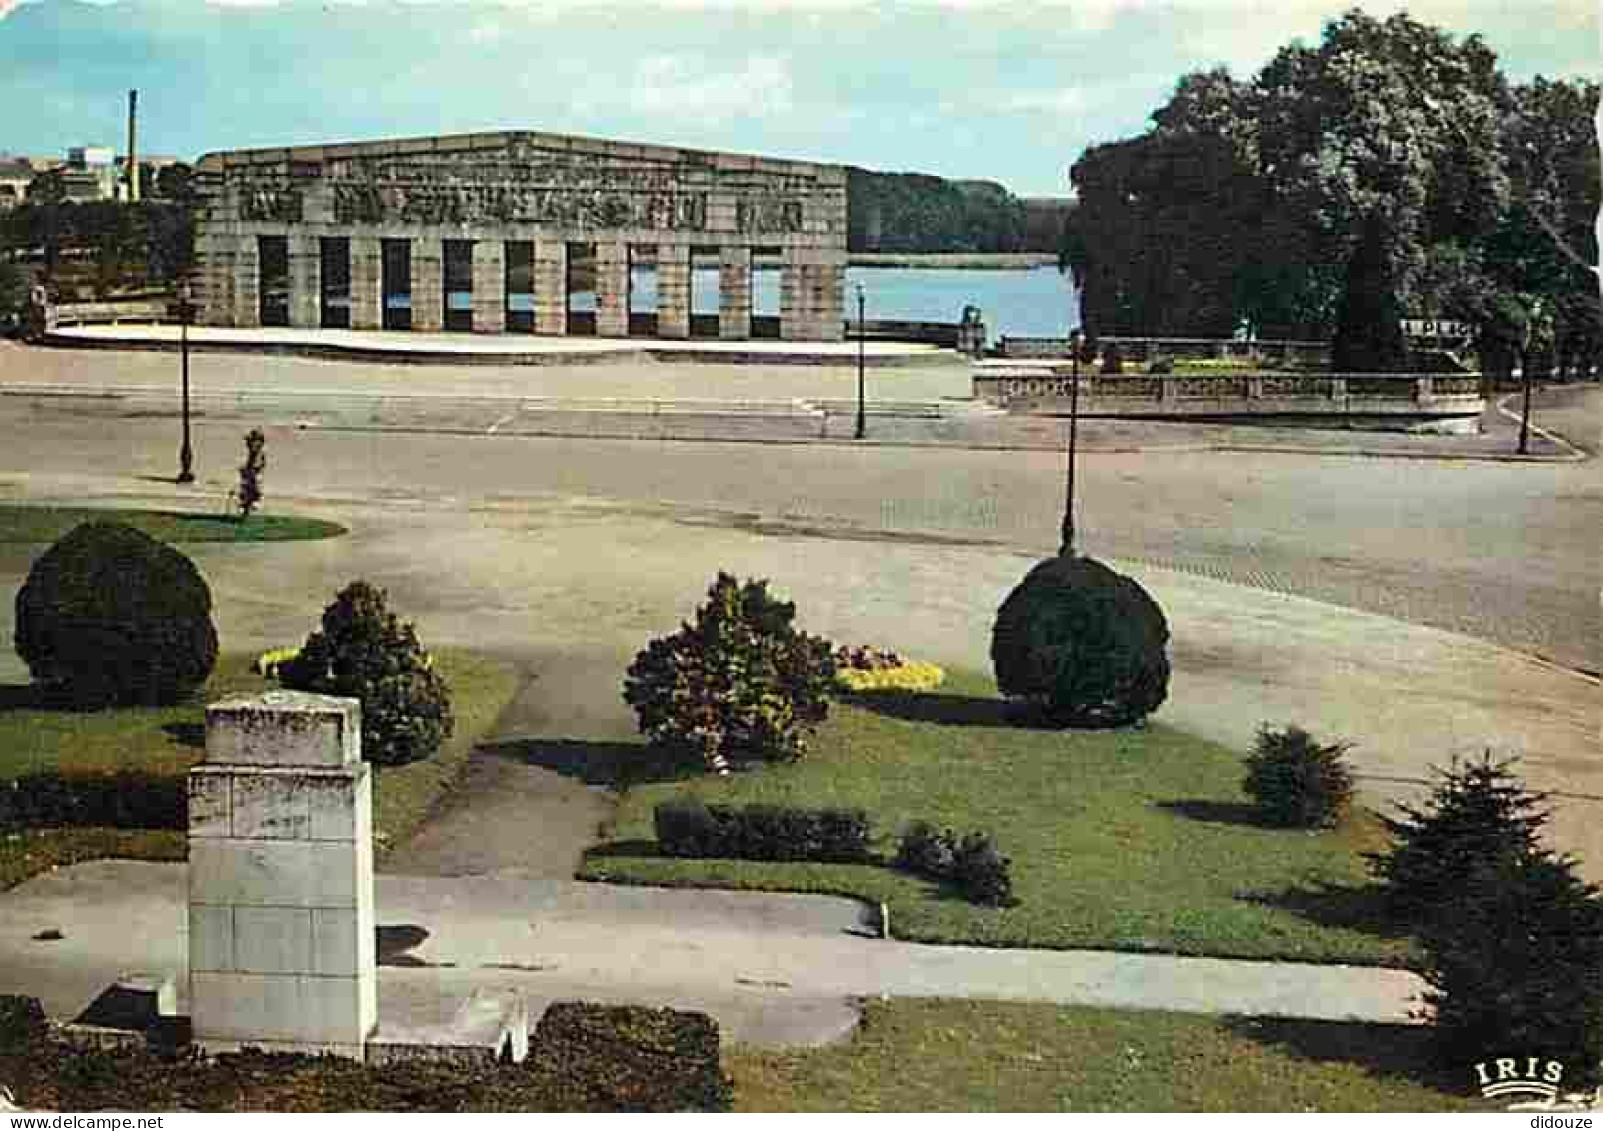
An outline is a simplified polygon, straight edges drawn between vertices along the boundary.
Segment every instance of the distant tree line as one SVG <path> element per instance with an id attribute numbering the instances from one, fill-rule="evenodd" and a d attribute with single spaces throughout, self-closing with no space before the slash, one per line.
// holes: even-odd
<path id="1" fill-rule="evenodd" d="M 848 172 L 848 250 L 855 252 L 897 252 L 901 253 L 1057 251 L 1060 238 L 1061 217 L 1051 216 L 1051 209 L 1016 197 L 998 183 L 980 180 L 951 180 L 919 173 L 881 173 L 851 167 Z"/>
<path id="2" fill-rule="evenodd" d="M 1185 75 L 1144 135 L 1088 148 L 1070 171 L 1079 202 L 1063 234 L 1062 259 L 1082 289 L 1085 321 L 1092 332 L 1182 336 L 1277 336 L 1333 340 L 1338 367 L 1390 369 L 1406 365 L 1400 318 L 1456 319 L 1474 324 L 1482 359 L 1494 370 L 1527 361 L 1538 368 L 1589 369 L 1603 344 L 1593 230 L 1599 203 L 1599 150 L 1592 123 L 1600 87 L 1587 79 L 1509 83 L 1491 50 L 1475 34 L 1461 40 L 1400 14 L 1381 21 L 1355 10 L 1328 25 L 1319 46 L 1286 46 L 1250 81 L 1238 81 L 1223 69 Z"/>
<path id="3" fill-rule="evenodd" d="M 191 267 L 194 255 L 194 191 L 190 167 L 177 164 L 149 171 L 142 179 L 144 194 L 138 203 L 69 200 L 59 171 L 43 172 L 30 186 L 25 202 L 0 216 L 0 271 L 0 303 L 15 305 L 18 281 L 24 271 L 50 285 L 58 294 L 70 298 L 85 290 L 99 298 L 127 290 L 166 288 Z"/>

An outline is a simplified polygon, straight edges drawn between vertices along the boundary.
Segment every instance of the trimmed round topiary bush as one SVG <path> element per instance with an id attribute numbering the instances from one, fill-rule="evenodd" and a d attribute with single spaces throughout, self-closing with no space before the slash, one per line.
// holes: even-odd
<path id="1" fill-rule="evenodd" d="M 216 663 L 218 645 L 209 586 L 186 555 L 132 527 L 114 522 L 89 522 L 72 530 L 36 560 L 16 599 L 15 647 L 37 682 L 72 706 L 95 709 L 123 705 L 169 705 L 180 701 L 205 683 Z"/>
<path id="2" fill-rule="evenodd" d="M 1340 742 L 1321 744 L 1300 727 L 1291 726 L 1282 731 L 1263 726 L 1259 732 L 1253 754 L 1247 758 L 1248 773 L 1243 785 L 1269 823 L 1290 827 L 1311 828 L 1328 827 L 1339 823 L 1351 806 L 1354 779 L 1344 757 L 1351 744 Z"/>
<path id="3" fill-rule="evenodd" d="M 1168 626 L 1160 607 L 1137 582 L 1088 557 L 1060 556 L 1039 562 L 1001 604 L 993 631 L 991 657 L 999 691 L 1037 707 L 1045 722 L 1055 726 L 1114 727 L 1139 721 L 1159 707 L 1166 698 L 1170 669 L 1167 653 Z"/>
<path id="4" fill-rule="evenodd" d="M 448 686 L 421 645 L 412 624 L 401 620 L 388 608 L 386 592 L 360 579 L 348 585 L 324 611 L 321 630 L 312 632 L 297 653 L 279 664 L 280 684 L 291 689 L 360 699 L 362 706 L 362 746 L 364 760 L 383 765 L 401 765 L 429 757 L 451 734 L 455 726 Z"/>

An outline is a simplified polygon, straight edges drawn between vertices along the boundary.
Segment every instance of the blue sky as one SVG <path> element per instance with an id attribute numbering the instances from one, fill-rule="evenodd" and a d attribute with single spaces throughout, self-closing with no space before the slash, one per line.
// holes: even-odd
<path id="1" fill-rule="evenodd" d="M 1222 63 L 1248 76 L 1290 39 L 1317 42 L 1322 24 L 1354 4 L 1326 0 L 749 0 L 0 0 L 0 150 L 51 155 L 73 144 L 123 145 L 126 90 L 140 89 L 142 151 L 191 158 L 213 149 L 510 128 L 531 128 L 998 180 L 1022 195 L 1064 193 L 1067 168 L 1086 145 L 1138 132 L 1183 72 Z M 1598 0 L 1417 0 L 1358 4 L 1378 16 L 1400 9 L 1459 34 L 1482 33 L 1513 77 L 1599 74 Z"/>

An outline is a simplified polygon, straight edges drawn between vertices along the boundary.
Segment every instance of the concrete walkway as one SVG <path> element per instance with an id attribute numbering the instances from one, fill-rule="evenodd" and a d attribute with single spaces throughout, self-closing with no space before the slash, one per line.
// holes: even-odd
<path id="1" fill-rule="evenodd" d="M 277 327 L 246 328 L 190 326 L 188 344 L 194 351 L 285 352 L 311 357 L 405 361 L 411 364 L 552 365 L 604 360 L 659 358 L 670 360 L 818 365 L 837 365 L 857 360 L 860 344 L 852 339 L 832 342 L 811 341 L 629 338 L 579 336 L 363 331 Z M 85 348 L 177 350 L 180 346 L 181 329 L 178 325 L 125 323 L 59 327 L 45 337 L 46 344 Z M 865 363 L 876 367 L 948 362 L 958 356 L 951 350 L 917 342 L 866 341 L 861 346 Z"/>
<path id="2" fill-rule="evenodd" d="M 879 995 L 1038 1001 L 1106 1007 L 1406 1023 L 1423 984 L 1405 971 L 1078 951 L 1035 951 L 923 945 L 879 940 L 874 913 L 854 901 L 816 896 L 654 889 L 501 877 L 429 878 L 382 875 L 376 879 L 380 968 L 380 1028 L 413 1029 L 442 1021 L 475 988 L 525 994 L 536 1011 L 549 1001 L 583 999 L 673 1005 L 711 1012 L 733 1041 L 766 1045 L 819 1044 L 845 1035 L 855 1022 L 855 1000 Z M 71 1019 L 120 976 L 133 971 L 174 974 L 185 1009 L 187 866 L 103 860 L 56 870 L 0 896 L 0 992 L 35 995 L 52 1017 Z"/>

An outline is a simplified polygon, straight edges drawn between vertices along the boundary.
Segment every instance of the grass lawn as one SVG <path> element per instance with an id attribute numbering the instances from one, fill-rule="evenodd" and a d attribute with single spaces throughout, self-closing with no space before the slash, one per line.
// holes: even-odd
<path id="1" fill-rule="evenodd" d="M 115 521 L 130 525 L 159 540 L 169 543 L 206 542 L 271 542 L 328 538 L 345 534 L 347 529 L 335 523 L 307 518 L 259 512 L 244 523 L 229 515 L 128 509 L 0 504 L 0 543 L 52 543 L 82 523 L 90 521 Z"/>
<path id="2" fill-rule="evenodd" d="M 224 655 L 204 691 L 188 703 L 171 707 L 82 712 L 36 707 L 31 686 L 0 686 L 0 783 L 25 774 L 52 771 L 67 775 L 94 775 L 137 769 L 157 777 L 182 778 L 204 755 L 204 704 L 235 693 L 263 690 L 276 686 L 250 671 L 255 656 Z M 516 671 L 501 662 L 463 651 L 443 650 L 435 655 L 452 691 L 457 730 L 435 757 L 403 767 L 377 769 L 374 804 L 375 841 L 379 851 L 404 841 L 460 773 L 478 739 L 484 735 L 516 690 Z M 56 865 L 106 855 L 145 859 L 184 859 L 186 835 L 181 831 L 126 831 L 82 828 L 27 831 L 0 837 L 0 890 Z"/>
<path id="3" fill-rule="evenodd" d="M 1360 851 L 1381 846 L 1383 834 L 1374 819 L 1362 814 L 1340 829 L 1316 833 L 1262 827 L 1240 789 L 1244 760 L 1223 747 L 1156 724 L 1140 730 L 1057 732 L 1008 725 L 990 679 L 955 672 L 936 693 L 875 696 L 835 705 L 803 761 L 715 778 L 646 782 L 625 789 L 609 841 L 590 850 L 583 877 L 652 884 L 752 888 L 849 894 L 889 904 L 894 935 L 920 941 L 1059 948 L 1088 947 L 1203 955 L 1407 965 L 1416 958 L 1408 939 L 1379 929 Z M 655 803 L 688 790 L 714 802 L 862 807 L 871 814 L 885 856 L 902 826 L 919 817 L 960 832 L 989 831 L 1012 861 L 1017 906 L 994 910 L 970 905 L 933 884 L 882 867 L 664 858 L 656 853 L 652 816 Z"/>
<path id="4" fill-rule="evenodd" d="M 739 1111 L 1325 1111 L 1493 1111 L 1502 1109 L 1466 1094 L 1469 1080 L 1443 1080 L 1429 1070 L 1423 1028 L 1271 1019 L 1216 1018 L 1172 1013 L 1118 1011 L 1019 1003 L 900 1000 L 868 1004 L 860 1031 L 847 1043 L 818 1049 L 777 1052 L 736 1047 L 725 1052 Z"/>

